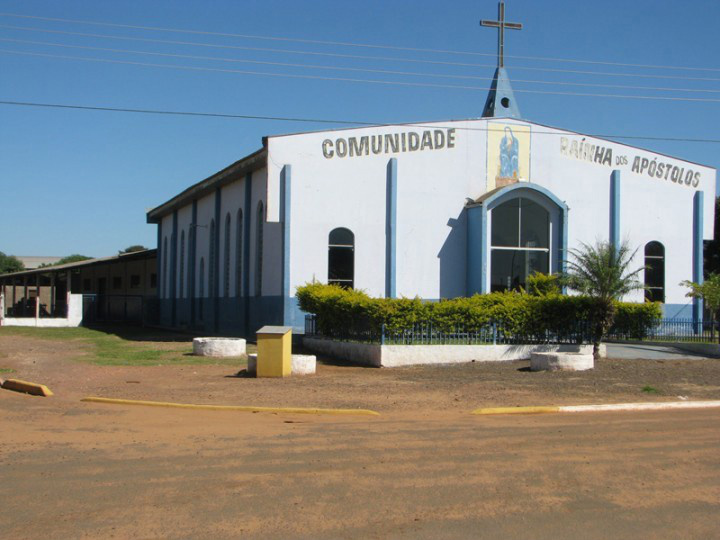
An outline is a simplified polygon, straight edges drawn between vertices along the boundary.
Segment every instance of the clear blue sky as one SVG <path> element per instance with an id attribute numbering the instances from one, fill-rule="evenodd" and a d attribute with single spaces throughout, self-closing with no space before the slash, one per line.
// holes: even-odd
<path id="1" fill-rule="evenodd" d="M 477 87 L 473 89 L 403 86 L 178 69 L 0 53 L 0 100 L 345 120 L 385 123 L 473 118 L 481 114 L 495 59 L 488 56 L 412 51 L 168 32 L 0 16 L 0 50 L 180 66 Z M 0 216 L 0 252 L 21 255 L 109 255 L 134 243 L 155 247 L 156 228 L 145 223 L 145 211 L 261 146 L 261 136 L 333 127 L 293 122 L 181 117 L 34 108 L 0 105 L 0 185 L 3 189 Z M 507 0 L 507 19 L 524 23 L 523 31 L 508 31 L 506 54 L 619 63 L 707 68 L 687 70 L 507 58 L 506 62 L 523 118 L 585 133 L 720 139 L 720 44 L 717 38 L 720 3 L 716 0 L 606 0 L 602 2 Z M 0 12 L 55 18 L 224 33 L 495 54 L 496 31 L 478 26 L 479 18 L 494 19 L 498 13 L 496 0 L 458 0 L 443 3 L 426 0 L 368 0 L 363 2 L 266 0 L 168 1 L 0 0 Z M 326 70 L 61 47 L 16 40 L 182 55 L 471 77 L 476 79 Z M 642 141 L 632 144 L 720 168 L 720 143 Z M 464 66 L 233 49 L 229 46 L 479 64 Z M 711 99 L 715 102 L 672 101 L 519 93 L 523 90 Z M 217 48 L 24 30 L 20 28 L 224 45 Z M 525 80 L 688 89 L 695 92 L 521 83 Z M 628 76 L 552 72 L 547 69 L 633 74 Z"/>

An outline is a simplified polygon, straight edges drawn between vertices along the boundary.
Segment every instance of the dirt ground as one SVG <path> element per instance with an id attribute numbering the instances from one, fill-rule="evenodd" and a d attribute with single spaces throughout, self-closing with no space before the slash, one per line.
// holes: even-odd
<path id="1" fill-rule="evenodd" d="M 431 540 L 498 539 L 571 540 L 632 539 L 703 540 L 720 537 L 720 464 L 720 409 L 642 413 L 596 413 L 529 416 L 474 416 L 467 413 L 478 406 L 634 401 L 720 398 L 720 360 L 649 361 L 603 360 L 592 373 L 531 373 L 524 362 L 388 369 L 350 367 L 327 361 L 320 362 L 317 375 L 278 380 L 237 377 L 244 365 L 99 366 L 86 361 L 92 352 L 86 343 L 3 335 L 0 339 L 0 377 L 17 377 L 47 384 L 56 394 L 49 399 L 0 390 L 0 539 L 159 540 L 309 540 L 364 539 Z M 199 403 L 371 408 L 382 412 L 380 417 L 310 415 L 193 410 L 95 404 L 78 401 L 86 395 Z M 644 386 L 654 387 L 659 393 L 642 392 Z"/>
<path id="2" fill-rule="evenodd" d="M 94 396 L 189 403 L 270 406 L 368 408 L 382 412 L 427 410 L 444 411 L 468 411 L 478 407 L 607 403 L 688 399 L 720 399 L 720 361 L 708 359 L 666 360 L 599 360 L 594 370 L 586 372 L 529 372 L 529 361 L 427 366 L 385 369 L 359 367 L 320 357 L 316 375 L 280 379 L 259 379 L 243 377 L 245 364 L 221 365 L 99 366 L 82 360 L 92 353 L 86 342 L 70 340 L 53 340 L 11 335 L 0 337 L 0 368 L 14 370 L 0 375 L 46 384 L 54 391 L 55 399 L 75 401 L 86 396 Z M 157 349 L 177 347 L 177 341 L 159 342 L 154 339 L 152 346 Z M 188 337 L 187 350 L 191 350 Z"/>

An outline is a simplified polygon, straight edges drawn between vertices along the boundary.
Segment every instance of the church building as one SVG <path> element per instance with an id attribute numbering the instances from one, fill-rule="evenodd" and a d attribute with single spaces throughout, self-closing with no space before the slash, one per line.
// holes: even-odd
<path id="1" fill-rule="evenodd" d="M 531 272 L 562 272 L 570 250 L 602 240 L 638 250 L 631 267 L 647 266 L 641 276 L 648 289 L 626 297 L 627 301 L 659 300 L 667 318 L 701 318 L 701 305 L 687 298 L 681 280 L 703 281 L 703 241 L 713 239 L 715 169 L 616 142 L 522 120 L 502 59 L 503 30 L 521 26 L 505 22 L 502 3 L 499 20 L 482 23 L 500 29 L 499 62 L 481 118 L 476 119 L 362 127 L 264 137 L 262 148 L 192 186 L 149 212 L 146 219 L 158 227 L 158 291 L 161 325 L 231 335 L 252 336 L 264 324 L 293 326 L 296 332 L 304 331 L 304 317 L 294 296 L 295 288 L 313 280 L 362 289 L 374 296 L 409 297 L 436 300 L 522 287 Z"/>

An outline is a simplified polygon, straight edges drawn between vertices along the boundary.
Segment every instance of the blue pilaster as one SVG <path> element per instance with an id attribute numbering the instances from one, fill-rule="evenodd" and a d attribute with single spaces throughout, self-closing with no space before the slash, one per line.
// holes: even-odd
<path id="1" fill-rule="evenodd" d="M 559 259 L 559 273 L 566 274 L 567 270 L 567 263 L 569 254 L 568 251 L 568 220 L 569 214 L 567 205 L 562 205 L 560 215 L 560 227 L 559 238 L 560 242 Z M 567 295 L 567 287 L 564 283 L 562 286 L 562 293 Z"/>
<path id="2" fill-rule="evenodd" d="M 467 224 L 468 228 L 467 241 L 467 256 L 468 260 L 466 274 L 466 295 L 469 296 L 476 294 L 482 293 L 484 288 L 484 282 L 483 277 L 484 273 L 483 254 L 483 236 L 484 232 L 483 221 L 485 214 L 483 206 L 474 206 L 467 209 Z"/>
<path id="3" fill-rule="evenodd" d="M 610 243 L 617 249 L 620 245 L 620 170 L 613 170 L 611 174 L 610 197 Z"/>
<path id="4" fill-rule="evenodd" d="M 396 257 L 397 247 L 396 243 L 397 211 L 397 158 L 391 158 L 388 163 L 387 168 L 386 218 L 386 261 L 385 284 L 385 296 L 388 298 L 396 298 Z"/>
<path id="5" fill-rule="evenodd" d="M 284 166 L 281 172 L 281 207 L 282 229 L 282 273 L 283 317 L 284 325 L 289 326 L 294 326 L 292 305 L 291 304 L 290 277 L 290 254 L 291 244 L 290 240 L 291 190 L 291 165 Z"/>
<path id="6" fill-rule="evenodd" d="M 701 191 L 697 191 L 694 196 L 693 203 L 693 281 L 699 284 L 703 284 L 703 232 L 704 210 L 704 193 Z M 693 301 L 693 321 L 698 322 L 702 320 L 702 315 L 703 305 L 701 299 L 695 298 Z"/>

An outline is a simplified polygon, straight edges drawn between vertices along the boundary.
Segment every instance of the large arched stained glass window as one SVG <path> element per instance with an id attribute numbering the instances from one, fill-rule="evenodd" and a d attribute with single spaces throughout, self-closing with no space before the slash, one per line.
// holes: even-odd
<path id="1" fill-rule="evenodd" d="M 645 297 L 647 301 L 665 302 L 664 288 L 665 278 L 665 250 L 662 243 L 655 241 L 651 241 L 645 245 L 645 278 L 644 282 L 645 286 Z"/>
<path id="2" fill-rule="evenodd" d="M 330 232 L 329 237 L 328 260 L 328 284 L 334 284 L 349 288 L 354 288 L 354 234 L 348 228 L 336 228 Z"/>
<path id="3" fill-rule="evenodd" d="M 546 208 L 529 198 L 518 197 L 498 205 L 491 212 L 491 292 L 525 288 L 527 276 L 535 272 L 550 273 L 550 213 Z"/>

